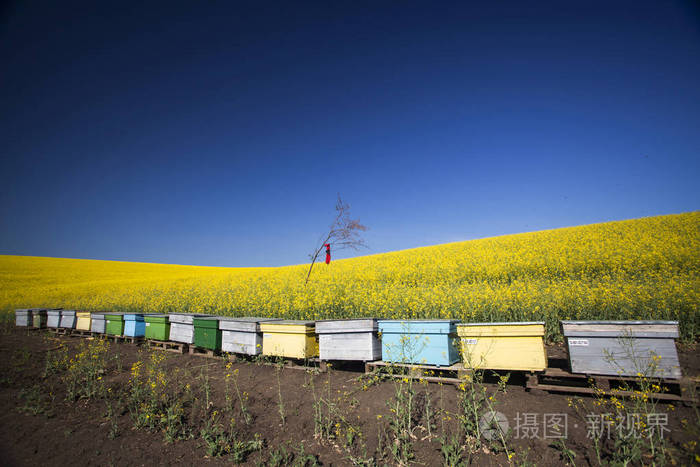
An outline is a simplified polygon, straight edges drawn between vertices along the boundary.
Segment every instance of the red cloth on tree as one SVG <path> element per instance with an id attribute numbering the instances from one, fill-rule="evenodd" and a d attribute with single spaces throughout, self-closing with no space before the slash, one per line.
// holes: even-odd
<path id="1" fill-rule="evenodd" d="M 326 248 L 326 254 L 325 263 L 328 264 L 330 263 L 331 259 L 330 244 L 324 244 L 324 245 Z"/>

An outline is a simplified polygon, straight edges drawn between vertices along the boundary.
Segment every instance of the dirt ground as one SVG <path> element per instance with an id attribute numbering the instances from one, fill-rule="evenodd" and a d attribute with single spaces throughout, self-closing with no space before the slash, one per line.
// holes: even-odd
<path id="1" fill-rule="evenodd" d="M 162 365 L 173 375 L 178 368 L 193 387 L 201 383 L 204 374 L 210 382 L 214 408 L 225 407 L 225 376 L 237 369 L 240 390 L 248 394 L 247 408 L 253 420 L 248 425 L 237 416 L 236 431 L 240 440 L 261 439 L 264 447 L 249 454 L 243 465 L 269 465 L 282 454 L 288 455 L 279 465 L 287 465 L 295 460 L 301 465 L 335 466 L 361 464 L 359 459 L 374 458 L 378 465 L 396 465 L 387 450 L 392 414 L 388 403 L 395 397 L 395 381 L 364 376 L 364 367 L 331 368 L 328 372 L 314 372 L 251 361 L 235 361 L 227 368 L 227 360 L 167 353 Z M 0 462 L 7 466 L 58 465 L 187 465 L 232 464 L 229 456 L 209 457 L 199 432 L 204 420 L 193 420 L 192 438 L 166 443 L 162 432 L 134 428 L 131 414 L 125 408 L 110 418 L 107 412 L 107 400 L 102 397 L 88 400 L 68 401 L 59 375 L 44 376 L 47 354 L 64 349 L 77 349 L 85 339 L 76 337 L 58 337 L 47 332 L 6 327 L 0 335 Z M 546 414 L 565 414 L 567 433 L 565 446 L 573 452 L 576 465 L 597 465 L 587 430 L 586 421 L 571 404 L 571 395 L 525 391 L 522 377 L 514 373 L 500 392 L 497 384 L 486 384 L 487 390 L 494 398 L 496 410 L 504 414 L 512 428 L 523 413 L 534 414 L 539 431 L 530 439 L 512 436 L 507 443 L 513 465 L 562 465 L 565 459 L 561 446 L 554 438 L 544 436 Z M 417 465 L 443 465 L 442 438 L 458 432 L 460 390 L 453 384 L 415 383 L 415 426 L 412 447 Z M 683 466 L 691 458 L 685 443 L 697 440 L 682 420 L 697 423 L 694 408 L 676 402 L 660 404 L 659 409 L 668 414 L 669 459 Z M 348 443 L 346 433 L 330 440 L 315 439 L 312 382 L 317 392 L 330 390 L 343 418 L 343 428 L 353 427 L 354 439 Z M 120 364 L 105 372 L 104 383 L 116 391 L 128 384 L 132 363 L 145 358 L 150 351 L 133 344 L 110 344 L 110 353 L 119 355 Z M 484 445 L 470 459 L 474 465 L 508 465 L 508 453 Z M 695 347 L 681 349 L 680 355 L 684 374 L 697 376 L 700 372 L 700 354 Z M 552 362 L 565 360 L 565 349 L 556 346 L 548 349 Z M 28 403 L 27 389 L 40 387 L 39 402 Z M 280 394 L 286 417 L 283 424 L 279 412 Z M 583 403 L 589 404 L 595 401 L 594 397 L 582 396 Z M 427 406 L 432 415 L 425 416 Z M 383 453 L 377 450 L 383 442 Z"/>

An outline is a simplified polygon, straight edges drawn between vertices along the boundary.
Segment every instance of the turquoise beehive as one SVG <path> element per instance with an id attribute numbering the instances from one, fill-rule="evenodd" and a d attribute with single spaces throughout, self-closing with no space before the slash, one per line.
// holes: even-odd
<path id="1" fill-rule="evenodd" d="M 143 314 L 124 314 L 124 336 L 135 337 L 145 337 L 145 322 Z"/>
<path id="2" fill-rule="evenodd" d="M 394 363 L 403 363 L 445 366 L 449 366 L 459 361 L 458 342 L 456 327 L 457 320 L 441 319 L 443 320 L 378 320 L 378 327 L 382 342 L 382 360 Z"/>

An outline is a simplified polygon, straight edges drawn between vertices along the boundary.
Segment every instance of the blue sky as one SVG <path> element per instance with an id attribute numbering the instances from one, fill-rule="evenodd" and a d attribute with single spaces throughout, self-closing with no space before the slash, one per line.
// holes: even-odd
<path id="1" fill-rule="evenodd" d="M 700 209 L 700 10 L 695 2 L 453 2 L 149 2 L 68 2 L 12 2 L 0 12 L 0 218 L 0 253 L 226 266 L 271 266 L 302 263 L 331 219 L 337 192 L 368 227 L 366 254 L 497 235 Z"/>

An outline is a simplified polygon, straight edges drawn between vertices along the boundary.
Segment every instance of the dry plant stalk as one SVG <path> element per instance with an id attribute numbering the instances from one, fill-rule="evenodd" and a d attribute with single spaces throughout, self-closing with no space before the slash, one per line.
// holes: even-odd
<path id="1" fill-rule="evenodd" d="M 350 206 L 342 200 L 340 194 L 338 194 L 335 209 L 337 214 L 329 227 L 329 231 L 321 237 L 317 248 L 309 255 L 311 262 L 309 270 L 306 277 L 305 284 L 308 284 L 311 273 L 314 265 L 325 244 L 330 243 L 336 251 L 348 248 L 358 250 L 361 248 L 367 248 L 365 241 L 360 237 L 360 233 L 366 231 L 367 227 L 361 224 L 358 219 L 350 219 Z"/>

